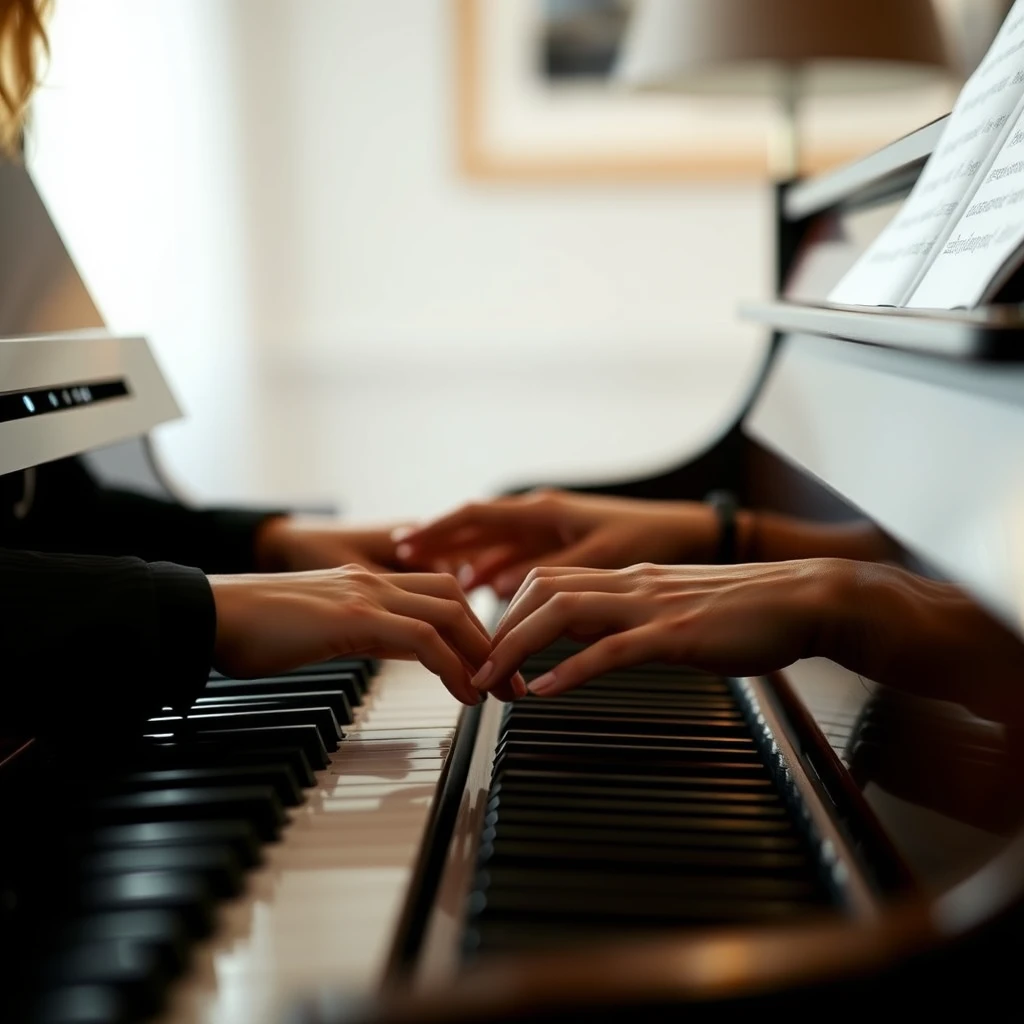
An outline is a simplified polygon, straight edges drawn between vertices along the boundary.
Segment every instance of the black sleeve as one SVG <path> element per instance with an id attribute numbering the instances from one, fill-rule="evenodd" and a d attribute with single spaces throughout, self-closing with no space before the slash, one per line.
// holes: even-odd
<path id="1" fill-rule="evenodd" d="M 255 565 L 255 539 L 258 528 L 270 517 L 286 514 L 283 510 L 195 509 L 178 503 L 100 486 L 78 459 L 68 459 L 38 467 L 30 513 L 20 521 L 9 516 L 0 525 L 0 543 L 13 548 L 52 552 L 75 552 L 116 556 L 131 555 L 147 561 L 163 560 L 198 567 L 210 574 L 254 571 Z"/>
<path id="2" fill-rule="evenodd" d="M 217 616 L 210 586 L 200 570 L 167 563 L 148 563 L 137 558 L 47 554 L 0 549 L 0 655 L 4 670 L 0 686 L 0 733 L 38 734 L 99 725 L 106 731 L 137 723 L 164 707 L 188 707 L 206 682 L 212 660 Z"/>

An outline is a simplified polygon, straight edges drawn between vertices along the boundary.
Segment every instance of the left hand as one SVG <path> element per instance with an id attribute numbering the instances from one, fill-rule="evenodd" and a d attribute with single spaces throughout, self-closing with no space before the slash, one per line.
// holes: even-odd
<path id="1" fill-rule="evenodd" d="M 342 565 L 359 565 L 378 573 L 402 571 L 405 567 L 398 562 L 390 533 L 403 524 L 363 528 L 346 526 L 331 517 L 297 516 L 282 516 L 267 520 L 259 529 L 256 540 L 256 559 L 259 572 L 294 572 L 336 567 Z"/>

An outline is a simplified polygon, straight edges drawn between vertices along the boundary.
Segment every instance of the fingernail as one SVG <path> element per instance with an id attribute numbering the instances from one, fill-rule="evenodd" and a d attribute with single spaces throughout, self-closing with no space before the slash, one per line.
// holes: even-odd
<path id="1" fill-rule="evenodd" d="M 459 569 L 456 575 L 458 583 L 464 588 L 468 587 L 475 575 L 472 565 L 462 565 Z"/>
<path id="2" fill-rule="evenodd" d="M 552 690 L 557 681 L 553 672 L 548 672 L 538 677 L 527 685 L 527 689 L 535 695 L 542 696 Z"/>
<path id="3" fill-rule="evenodd" d="M 471 681 L 473 687 L 478 689 L 485 684 L 488 679 L 492 676 L 495 667 L 492 661 L 488 661 L 478 671 Z"/>
<path id="4" fill-rule="evenodd" d="M 398 544 L 395 550 L 396 556 L 401 559 L 405 559 L 411 557 L 414 548 L 408 544 Z"/>
<path id="5" fill-rule="evenodd" d="M 398 542 L 402 540 L 416 532 L 416 527 L 410 526 L 399 526 L 392 530 L 390 536 L 393 541 Z"/>
<path id="6" fill-rule="evenodd" d="M 512 680 L 513 688 L 517 699 L 526 696 L 528 689 L 524 679 L 523 678 L 520 673 L 516 673 Z"/>

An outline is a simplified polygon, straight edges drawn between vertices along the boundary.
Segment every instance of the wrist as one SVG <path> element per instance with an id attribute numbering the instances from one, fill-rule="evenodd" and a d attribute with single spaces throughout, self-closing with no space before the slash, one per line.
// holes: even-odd
<path id="1" fill-rule="evenodd" d="M 886 642 L 888 630 L 878 628 L 882 624 L 899 620 L 899 583 L 877 565 L 848 559 L 827 557 L 809 560 L 819 568 L 819 586 L 813 597 L 818 622 L 814 655 L 827 658 L 853 671 L 877 678 L 878 666 L 887 660 Z"/>
<path id="2" fill-rule="evenodd" d="M 287 554 L 288 538 L 291 532 L 291 520 L 288 515 L 268 517 L 257 529 L 254 544 L 254 560 L 258 571 L 281 571 L 287 568 Z"/>
<path id="3" fill-rule="evenodd" d="M 758 515 L 754 511 L 746 509 L 738 509 L 736 513 L 736 562 L 741 563 L 748 563 L 760 561 L 757 540 L 757 533 Z"/>
<path id="4" fill-rule="evenodd" d="M 709 493 L 705 499 L 705 504 L 709 506 L 714 514 L 716 523 L 716 540 L 711 553 L 711 561 L 717 565 L 731 565 L 737 561 L 736 515 L 738 511 L 736 496 L 729 490 L 717 489 Z"/>

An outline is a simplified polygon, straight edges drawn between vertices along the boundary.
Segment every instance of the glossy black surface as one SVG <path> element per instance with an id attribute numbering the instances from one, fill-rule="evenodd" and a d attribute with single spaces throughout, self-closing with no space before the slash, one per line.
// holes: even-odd
<path id="1" fill-rule="evenodd" d="M 0 992 L 0 1020 L 58 1023 L 89 1021 L 123 1024 L 148 1018 L 162 1009 L 170 983 L 186 968 L 191 945 L 213 929 L 217 903 L 243 891 L 246 871 L 261 860 L 263 846 L 279 837 L 287 824 L 287 809 L 303 800 L 302 788 L 315 782 L 312 772 L 343 739 L 336 712 L 346 721 L 351 718 L 350 694 L 360 700 L 376 664 L 345 661 L 257 682 L 254 686 L 217 677 L 207 695 L 226 704 L 199 704 L 186 719 L 170 715 L 148 726 L 162 736 L 127 738 L 116 748 L 76 750 L 69 784 L 69 750 L 38 741 L 0 770 L 0 802 L 11 825 L 0 845 L 0 956 L 6 981 Z"/>

